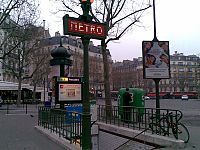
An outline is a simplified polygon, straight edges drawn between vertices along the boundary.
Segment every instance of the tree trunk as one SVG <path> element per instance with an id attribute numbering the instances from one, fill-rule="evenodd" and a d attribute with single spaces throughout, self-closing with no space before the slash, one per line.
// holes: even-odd
<path id="1" fill-rule="evenodd" d="M 18 81 L 18 94 L 17 103 L 17 107 L 19 107 L 21 103 L 21 82 L 22 82 L 20 78 Z"/>
<path id="2" fill-rule="evenodd" d="M 105 40 L 101 40 L 102 53 L 103 57 L 104 73 L 104 83 L 105 97 L 106 113 L 107 117 L 111 117 L 112 115 L 111 110 L 112 106 L 110 105 L 112 105 L 110 92 L 110 86 L 109 71 L 109 66 L 107 54 L 106 49 L 106 45 Z"/>
<path id="3" fill-rule="evenodd" d="M 37 101 L 36 100 L 36 83 L 34 83 L 33 96 L 33 102 Z"/>

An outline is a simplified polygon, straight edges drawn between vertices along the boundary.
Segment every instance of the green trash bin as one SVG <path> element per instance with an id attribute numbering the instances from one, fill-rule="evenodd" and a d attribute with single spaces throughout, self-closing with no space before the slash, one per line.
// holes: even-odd
<path id="1" fill-rule="evenodd" d="M 144 113 L 144 106 L 145 108 L 144 97 L 145 91 L 143 89 L 139 88 L 129 88 L 129 94 L 131 94 L 131 101 L 129 103 L 130 106 L 134 106 L 132 107 L 131 108 L 131 114 L 130 121 L 132 122 L 136 122 L 140 121 L 142 116 Z M 123 106 L 124 106 L 124 96 L 123 96 L 126 91 L 126 88 L 121 88 L 119 91 L 119 96 L 118 100 L 119 112 L 120 119 L 123 120 L 123 118 L 125 110 Z"/>

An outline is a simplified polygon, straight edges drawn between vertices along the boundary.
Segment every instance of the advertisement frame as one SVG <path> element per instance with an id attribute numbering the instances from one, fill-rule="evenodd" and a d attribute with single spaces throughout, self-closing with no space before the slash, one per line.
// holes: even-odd
<path id="1" fill-rule="evenodd" d="M 169 45 L 169 41 L 142 41 L 142 48 L 143 66 L 143 78 L 146 79 L 167 79 L 171 78 L 170 69 L 170 60 Z"/>
<path id="2" fill-rule="evenodd" d="M 82 99 L 82 84 L 78 83 L 68 83 L 60 82 L 58 85 L 58 98 L 60 102 L 67 101 L 75 102 L 83 100 Z M 64 89 L 61 89 L 62 88 Z"/>

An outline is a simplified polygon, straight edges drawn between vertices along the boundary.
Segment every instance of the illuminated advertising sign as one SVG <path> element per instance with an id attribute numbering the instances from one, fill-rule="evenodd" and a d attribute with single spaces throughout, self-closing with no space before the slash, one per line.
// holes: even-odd
<path id="1" fill-rule="evenodd" d="M 143 41 L 142 44 L 143 63 L 143 77 L 146 79 L 169 79 L 170 77 L 170 64 L 169 45 L 169 41 L 160 41 L 156 42 L 150 41 Z"/>
<path id="2" fill-rule="evenodd" d="M 59 101 L 80 101 L 82 100 L 81 93 L 82 92 L 81 89 L 81 84 L 74 84 L 60 83 L 59 86 Z"/>
<path id="3" fill-rule="evenodd" d="M 67 15 L 66 14 L 63 18 L 63 21 L 64 35 L 84 36 L 86 36 L 93 39 L 105 39 L 106 37 L 106 29 L 105 24 L 93 22 L 86 22 L 76 18 L 70 17 Z"/>

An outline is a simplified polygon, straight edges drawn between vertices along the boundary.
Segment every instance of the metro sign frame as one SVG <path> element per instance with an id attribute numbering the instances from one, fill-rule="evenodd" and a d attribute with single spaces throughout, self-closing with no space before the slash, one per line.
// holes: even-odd
<path id="1" fill-rule="evenodd" d="M 107 34 L 106 29 L 106 25 L 102 23 L 99 23 L 91 21 L 90 22 L 82 21 L 81 19 L 70 17 L 69 16 L 67 13 L 63 18 L 63 27 L 64 35 L 71 35 L 78 36 L 83 37 L 81 36 L 88 37 L 94 39 L 100 39 L 98 40 L 105 39 Z"/>

